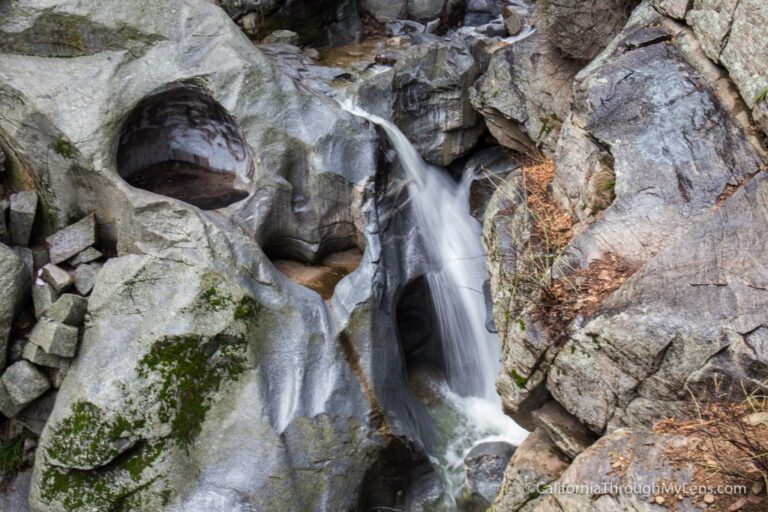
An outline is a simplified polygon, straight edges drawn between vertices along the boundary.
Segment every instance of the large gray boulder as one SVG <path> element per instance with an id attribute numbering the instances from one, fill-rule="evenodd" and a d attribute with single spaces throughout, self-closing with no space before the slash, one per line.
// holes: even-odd
<path id="1" fill-rule="evenodd" d="M 491 57 L 487 72 L 477 81 L 470 93 L 473 106 L 482 114 L 489 130 L 499 143 L 508 148 L 527 153 L 535 152 L 538 147 L 550 154 L 554 152 L 563 122 L 570 108 L 572 82 L 580 68 L 579 64 L 570 60 L 543 33 L 537 33 L 528 38 L 498 50 Z"/>
<path id="2" fill-rule="evenodd" d="M 37 452 L 30 502 L 34 511 L 102 510 L 117 507 L 157 510 L 346 510 L 389 504 L 408 508 L 420 498 L 420 477 L 435 479 L 426 452 L 427 415 L 409 389 L 392 311 L 403 284 L 423 273 L 410 218 L 379 219 L 379 199 L 391 163 L 383 160 L 376 130 L 309 90 L 271 64 L 221 9 L 204 0 L 182 0 L 172 9 L 154 2 L 63 2 L 51 11 L 47 2 L 24 0 L 5 13 L 0 29 L 5 50 L 0 56 L 0 137 L 22 165 L 13 165 L 14 179 L 47 184 L 38 191 L 45 209 L 45 228 L 51 233 L 94 212 L 101 242 L 118 252 L 102 269 L 91 297 L 84 338 L 60 391 Z M 167 123 L 199 138 L 201 125 L 212 132 L 203 145 L 168 137 L 174 155 L 202 166 L 236 161 L 239 165 L 223 170 L 248 196 L 210 212 L 156 191 L 130 186 L 121 176 L 114 148 L 141 153 L 147 138 L 126 136 L 125 119 L 144 119 L 150 127 Z M 367 251 L 358 270 L 338 283 L 330 303 L 278 273 L 269 257 L 311 262 L 354 247 Z M 211 111 L 168 110 L 150 99 L 171 92 L 204 99 Z M 71 26 L 80 34 L 118 34 L 113 38 L 87 36 L 74 52 L 65 39 Z M 52 23 L 67 28 L 40 47 L 35 31 Z M 403 191 L 402 180 L 392 184 L 393 195 Z M 210 159 L 222 151 L 232 158 Z"/>
<path id="3" fill-rule="evenodd" d="M 640 0 L 540 0 L 536 4 L 537 26 L 546 32 L 551 41 L 571 57 L 579 60 L 588 61 L 597 56 L 622 29 L 632 10 Z"/>
<path id="4" fill-rule="evenodd" d="M 31 280 L 29 272 L 20 258 L 8 247 L 0 243 L 0 371 L 5 368 L 6 362 L 8 338 L 15 316 L 28 299 L 30 294 Z"/>
<path id="5" fill-rule="evenodd" d="M 442 16 L 448 19 L 455 13 L 459 12 L 464 4 L 463 0 L 360 0 L 360 8 L 373 16 L 380 22 L 384 22 L 401 19 L 412 19 L 423 22 L 430 21 Z"/>
<path id="6" fill-rule="evenodd" d="M 394 93 L 394 121 L 427 161 L 441 165 L 447 165 L 474 147 L 484 128 L 479 115 L 473 108 L 469 99 L 469 91 L 478 75 L 478 70 L 470 51 L 460 40 L 445 41 L 436 39 L 413 47 L 400 57 L 396 65 L 393 85 Z"/>

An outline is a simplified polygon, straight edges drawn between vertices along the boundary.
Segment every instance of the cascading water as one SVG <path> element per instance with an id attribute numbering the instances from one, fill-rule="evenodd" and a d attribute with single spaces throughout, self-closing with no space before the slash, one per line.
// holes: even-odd
<path id="1" fill-rule="evenodd" d="M 497 336 L 486 329 L 486 305 L 482 288 L 488 274 L 481 241 L 481 228 L 469 211 L 469 192 L 471 177 L 466 177 L 460 184 L 453 180 L 445 170 L 426 163 L 403 133 L 391 122 L 361 110 L 348 99 L 342 106 L 352 114 L 367 119 L 383 129 L 397 153 L 410 179 L 408 189 L 416 220 L 429 257 L 436 270 L 426 274 L 438 319 L 446 364 L 448 387 L 436 390 L 450 405 L 437 420 L 437 430 L 441 431 L 441 422 L 449 424 L 442 427 L 443 440 L 434 461 L 446 471 L 445 479 L 451 493 L 449 507 L 455 508 L 455 496 L 461 485 L 461 463 L 466 452 L 481 441 L 502 440 L 518 446 L 528 433 L 503 413 L 499 397 L 495 390 L 495 382 L 500 366 L 500 346 Z"/>

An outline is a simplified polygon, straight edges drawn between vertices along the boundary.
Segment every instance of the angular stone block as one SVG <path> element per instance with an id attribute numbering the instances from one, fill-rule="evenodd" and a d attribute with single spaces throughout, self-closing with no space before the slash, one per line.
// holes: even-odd
<path id="1" fill-rule="evenodd" d="M 24 191 L 12 195 L 10 203 L 10 222 L 11 240 L 14 245 L 27 246 L 31 235 L 37 209 L 38 199 L 36 192 L 32 191 Z"/>
<path id="2" fill-rule="evenodd" d="M 79 253 L 67 262 L 73 267 L 77 267 L 80 265 L 88 263 L 99 259 L 104 256 L 101 252 L 93 247 L 90 247 Z"/>
<path id="3" fill-rule="evenodd" d="M 32 252 L 33 258 L 34 268 L 40 268 L 50 262 L 50 260 L 47 248 L 38 246 L 39 247 L 32 248 Z"/>
<path id="4" fill-rule="evenodd" d="M 44 350 L 34 343 L 27 343 L 22 352 L 22 357 L 28 361 L 37 365 L 54 368 L 58 368 L 61 364 L 61 357 L 56 355 L 46 353 Z"/>
<path id="5" fill-rule="evenodd" d="M 79 293 L 86 295 L 90 293 L 95 285 L 99 272 L 101 269 L 101 265 L 97 264 L 92 264 L 90 265 L 82 265 L 77 268 L 75 272 L 75 286 Z"/>
<path id="6" fill-rule="evenodd" d="M 46 314 L 47 318 L 73 326 L 78 326 L 82 324 L 88 305 L 88 300 L 78 295 L 70 294 L 64 294 L 49 308 Z"/>
<path id="7" fill-rule="evenodd" d="M 59 294 L 73 287 L 74 281 L 70 275 L 66 271 L 52 263 L 49 263 L 43 267 L 41 277 L 44 281 L 51 285 L 55 292 Z"/>
<path id="8" fill-rule="evenodd" d="M 69 259 L 93 245 L 96 241 L 96 223 L 95 216 L 91 214 L 78 222 L 46 238 L 49 248 L 50 259 L 53 264 L 57 264 Z"/>
<path id="9" fill-rule="evenodd" d="M 58 294 L 54 290 L 48 283 L 43 282 L 39 282 L 39 284 L 35 284 L 32 289 L 32 295 L 36 319 L 40 319 L 58 298 Z"/>
<path id="10" fill-rule="evenodd" d="M 0 379 L 0 413 L 9 418 L 15 417 L 24 407 L 23 405 L 19 405 L 14 402 L 11 398 L 5 386 Z"/>
<path id="11" fill-rule="evenodd" d="M 28 404 L 43 394 L 50 388 L 50 384 L 46 376 L 33 365 L 27 361 L 19 361 L 8 367 L 0 379 L 4 385 L 12 401 L 17 405 L 23 406 Z"/>
<path id="12" fill-rule="evenodd" d="M 78 339 L 78 328 L 55 321 L 43 318 L 35 327 L 29 337 L 29 341 L 39 346 L 48 353 L 66 357 L 72 357 L 76 354 Z"/>

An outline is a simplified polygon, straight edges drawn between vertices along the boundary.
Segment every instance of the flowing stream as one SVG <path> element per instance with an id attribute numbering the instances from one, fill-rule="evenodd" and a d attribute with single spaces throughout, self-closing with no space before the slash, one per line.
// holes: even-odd
<path id="1" fill-rule="evenodd" d="M 452 179 L 444 169 L 426 163 L 404 134 L 391 122 L 363 111 L 348 100 L 341 105 L 350 113 L 366 119 L 382 128 L 396 151 L 409 177 L 408 190 L 418 226 L 431 262 L 437 270 L 426 274 L 438 319 L 445 360 L 447 385 L 437 384 L 435 390 L 444 401 L 439 411 L 431 411 L 436 423 L 438 445 L 434 460 L 442 470 L 451 495 L 449 508 L 455 508 L 455 500 L 463 481 L 463 457 L 475 445 L 483 441 L 502 440 L 518 446 L 528 433 L 503 413 L 500 400 L 495 389 L 495 381 L 500 368 L 500 345 L 497 335 L 489 332 L 485 324 L 486 308 L 483 286 L 488 274 L 481 238 L 481 227 L 469 212 L 469 193 L 472 177 L 467 175 L 460 184 Z"/>

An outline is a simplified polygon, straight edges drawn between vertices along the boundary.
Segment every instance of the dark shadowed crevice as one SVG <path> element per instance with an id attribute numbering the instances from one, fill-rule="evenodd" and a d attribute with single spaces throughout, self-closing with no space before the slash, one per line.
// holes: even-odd
<path id="1" fill-rule="evenodd" d="M 406 284 L 397 301 L 395 316 L 398 336 L 406 365 L 409 370 L 416 369 L 427 369 L 443 373 L 445 366 L 437 317 L 428 282 L 425 276 L 421 276 Z"/>
<path id="2" fill-rule="evenodd" d="M 219 104 L 198 87 L 186 84 L 173 84 L 142 100 L 132 111 L 122 129 L 117 156 L 118 172 L 129 184 L 142 189 L 184 201 L 205 210 L 219 209 L 248 197 L 246 185 L 252 171 L 253 161 L 242 134 L 233 117 Z"/>

